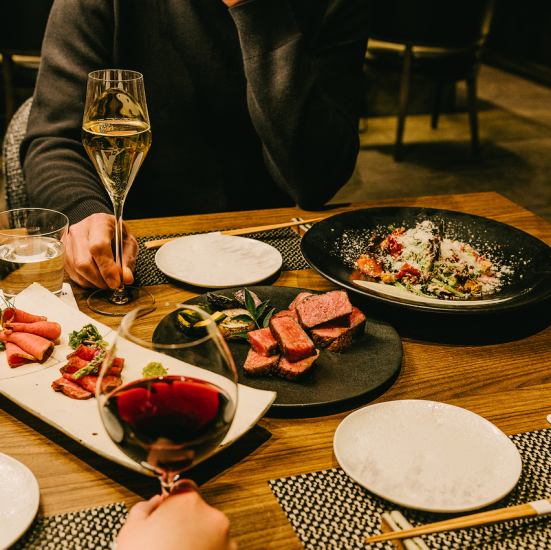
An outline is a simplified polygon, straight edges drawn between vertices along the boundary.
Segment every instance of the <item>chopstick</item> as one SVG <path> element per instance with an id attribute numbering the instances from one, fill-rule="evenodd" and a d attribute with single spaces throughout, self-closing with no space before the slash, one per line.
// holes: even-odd
<path id="1" fill-rule="evenodd" d="M 381 517 L 382 521 L 394 532 L 400 531 L 404 529 L 411 529 L 413 527 L 397 509 L 389 513 L 385 511 Z M 428 546 L 424 542 L 419 536 L 412 539 L 404 539 L 402 542 L 406 550 L 429 550 Z M 397 540 L 395 544 L 400 544 Z"/>
<path id="2" fill-rule="evenodd" d="M 506 521 L 514 519 L 543 515 L 551 513 L 551 498 L 546 499 L 523 504 L 455 518 L 424 525 L 410 529 L 382 534 L 366 538 L 365 542 L 369 544 L 385 541 L 409 538 L 416 536 L 429 534 Z"/>
<path id="3" fill-rule="evenodd" d="M 244 235 L 244 234 L 260 232 L 289 227 L 297 226 L 309 223 L 313 223 L 325 219 L 324 217 L 319 217 L 306 220 L 294 221 L 280 223 L 267 225 L 249 227 L 237 229 L 220 231 L 221 234 L 226 235 Z M 148 249 L 152 249 L 157 248 L 168 242 L 180 237 L 170 237 L 161 239 L 149 241 L 143 245 Z"/>

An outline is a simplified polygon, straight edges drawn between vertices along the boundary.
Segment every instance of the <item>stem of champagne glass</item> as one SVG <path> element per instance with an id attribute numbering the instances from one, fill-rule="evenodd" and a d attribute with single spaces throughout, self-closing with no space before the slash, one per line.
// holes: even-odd
<path id="1" fill-rule="evenodd" d="M 112 200 L 113 204 L 115 221 L 115 260 L 120 269 L 120 274 L 121 278 L 119 287 L 113 291 L 113 293 L 109 299 L 113 303 L 119 305 L 123 305 L 129 302 L 130 297 L 123 281 L 123 254 L 123 236 L 122 215 L 124 204 L 124 200 Z"/>
<path id="2" fill-rule="evenodd" d="M 161 484 L 162 494 L 167 496 L 176 490 L 179 492 L 184 492 L 188 490 L 197 490 L 198 488 L 196 483 L 192 480 L 188 478 L 182 478 L 182 473 L 168 472 L 164 472 L 158 476 L 159 480 Z"/>

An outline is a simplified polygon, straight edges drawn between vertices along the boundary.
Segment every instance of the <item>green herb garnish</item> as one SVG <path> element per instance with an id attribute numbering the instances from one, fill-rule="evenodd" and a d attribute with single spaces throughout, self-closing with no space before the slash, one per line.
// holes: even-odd
<path id="1" fill-rule="evenodd" d="M 108 344 L 102 337 L 95 325 L 90 323 L 84 326 L 78 331 L 72 331 L 69 336 L 69 345 L 75 350 L 80 344 L 91 345 L 105 349 Z"/>
<path id="2" fill-rule="evenodd" d="M 245 304 L 250 316 L 258 328 L 264 328 L 268 326 L 271 317 L 276 309 L 270 306 L 270 301 L 268 300 L 261 302 L 257 307 L 250 291 L 246 288 L 244 288 Z"/>
<path id="3" fill-rule="evenodd" d="M 106 354 L 105 350 L 103 350 L 98 354 L 84 367 L 72 374 L 73 378 L 78 379 L 84 376 L 89 375 L 98 375 L 100 366 Z"/>
<path id="4" fill-rule="evenodd" d="M 159 362 L 150 362 L 144 367 L 142 371 L 142 375 L 144 378 L 155 377 L 159 377 L 167 375 L 168 373 L 167 369 Z"/>

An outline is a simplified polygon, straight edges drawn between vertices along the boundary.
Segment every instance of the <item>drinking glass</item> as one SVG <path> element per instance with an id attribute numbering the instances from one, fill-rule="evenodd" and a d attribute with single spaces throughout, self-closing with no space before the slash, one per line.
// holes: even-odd
<path id="1" fill-rule="evenodd" d="M 54 210 L 38 208 L 21 208 L 0 212 L 0 287 L 3 291 L 5 297 L 10 298 L 17 294 L 35 281 L 56 294 L 61 293 L 64 275 L 64 256 L 65 248 L 62 240 L 67 233 L 69 221 L 65 215 Z"/>
<path id="2" fill-rule="evenodd" d="M 88 299 L 88 305 L 92 310 L 102 314 L 114 316 L 123 316 L 137 306 L 153 303 L 154 299 L 150 293 L 143 288 L 125 286 L 122 280 L 122 256 L 123 234 L 122 215 L 126 196 L 149 149 L 152 141 L 149 117 L 147 109 L 143 76 L 138 72 L 119 69 L 106 69 L 91 72 L 88 76 L 82 131 L 83 144 L 112 202 L 115 220 L 115 259 L 121 271 L 121 284 L 116 290 L 102 289 L 91 294 Z"/>
<path id="3" fill-rule="evenodd" d="M 182 473 L 215 450 L 228 432 L 237 407 L 237 372 L 231 352 L 210 315 L 198 307 L 171 302 L 166 302 L 135 309 L 123 318 L 116 337 L 105 353 L 98 380 L 96 395 L 101 418 L 109 436 L 126 455 L 159 478 L 164 493 L 170 493 L 176 484 L 182 483 Z M 193 320 L 193 326 L 184 329 L 179 322 L 180 315 Z M 118 374 L 123 360 L 122 384 L 116 387 Z"/>

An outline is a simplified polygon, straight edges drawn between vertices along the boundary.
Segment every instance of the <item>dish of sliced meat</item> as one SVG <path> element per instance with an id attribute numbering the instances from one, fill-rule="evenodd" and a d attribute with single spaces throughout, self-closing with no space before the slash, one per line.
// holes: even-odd
<path id="1" fill-rule="evenodd" d="M 250 343 L 246 340 L 228 342 L 238 369 L 240 383 L 258 389 L 276 391 L 278 396 L 267 415 L 312 416 L 339 411 L 370 401 L 388 389 L 400 371 L 402 352 L 401 340 L 392 326 L 370 316 L 369 311 L 361 311 L 353 305 L 347 304 L 340 294 L 326 299 L 324 293 L 299 288 L 272 286 L 248 287 L 263 301 L 269 299 L 276 312 L 272 318 L 276 326 L 276 334 L 261 329 L 253 335 Z M 321 307 L 322 313 L 317 320 L 321 323 L 317 344 L 297 330 L 297 309 L 302 305 L 304 316 L 314 322 L 314 307 Z M 170 341 L 180 332 L 174 318 L 168 316 L 160 322 L 155 332 L 156 342 Z M 206 304 L 206 297 L 202 295 L 187 301 L 193 304 Z M 231 297 L 238 289 L 222 289 L 218 293 Z M 256 376 L 246 375 L 243 367 L 246 361 L 249 372 L 255 371 Z M 284 352 L 280 358 L 281 349 L 277 339 L 284 340 Z M 334 342 L 336 352 L 326 349 Z M 270 375 L 273 368 L 278 370 L 277 376 Z M 291 342 L 285 340 L 288 335 L 293 335 Z M 362 322 L 364 314 L 366 318 L 365 327 Z M 325 318 L 334 320 L 324 324 Z M 358 326 L 364 328 L 359 334 Z"/>

